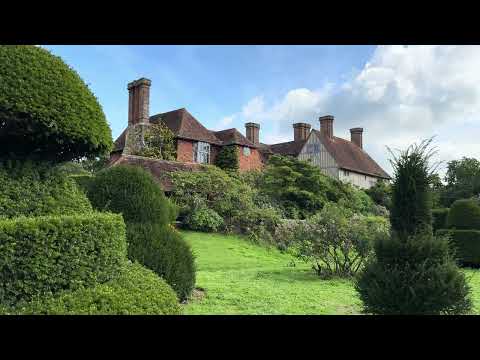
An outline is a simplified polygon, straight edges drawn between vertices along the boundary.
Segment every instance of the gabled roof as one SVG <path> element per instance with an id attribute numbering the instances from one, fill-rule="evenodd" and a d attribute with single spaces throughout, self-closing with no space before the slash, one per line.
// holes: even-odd
<path id="1" fill-rule="evenodd" d="M 225 130 L 219 131 L 214 132 L 215 136 L 222 141 L 222 145 L 234 145 L 232 144 L 246 146 L 254 148 L 257 147 L 236 129 L 234 128 L 233 128 Z"/>
<path id="2" fill-rule="evenodd" d="M 388 179 L 392 178 L 364 151 L 364 150 L 352 142 L 335 136 L 331 139 L 321 134 L 320 131 L 314 129 L 311 131 L 317 135 L 327 150 L 335 160 L 339 168 L 345 169 L 364 174 Z"/>
<path id="3" fill-rule="evenodd" d="M 158 114 L 150 117 L 150 122 L 155 123 L 163 121 L 176 137 L 192 140 L 205 142 L 218 145 L 223 143 L 215 136 L 213 132 L 207 129 L 194 117 L 184 108 L 175 110 Z"/>
<path id="4" fill-rule="evenodd" d="M 292 156 L 298 156 L 306 142 L 306 140 L 301 140 L 303 141 L 293 141 L 269 145 L 269 148 L 273 153 L 282 155 L 287 156 L 287 155 Z"/>

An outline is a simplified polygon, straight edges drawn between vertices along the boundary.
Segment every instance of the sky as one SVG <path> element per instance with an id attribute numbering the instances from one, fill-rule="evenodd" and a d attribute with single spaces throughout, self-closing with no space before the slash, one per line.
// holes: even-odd
<path id="1" fill-rule="evenodd" d="M 443 161 L 439 169 L 442 174 L 448 161 L 466 156 L 480 158 L 480 148 L 477 144 L 480 129 L 480 46 L 259 46 L 159 46 L 155 45 L 139 46 L 70 45 L 66 46 L 44 46 L 76 70 L 96 96 L 103 108 L 115 139 L 127 125 L 128 113 L 128 83 L 141 77 L 152 79 L 150 98 L 150 115 L 184 107 L 205 126 L 213 131 L 235 127 L 245 135 L 245 122 L 260 123 L 260 141 L 268 144 L 293 140 L 293 122 L 306 122 L 319 129 L 319 116 L 334 115 L 334 135 L 350 139 L 349 128 L 364 127 L 363 140 L 364 148 L 388 173 L 392 174 L 388 147 L 392 149 L 406 149 L 410 144 L 435 136 L 433 144 L 439 150 L 433 161 Z"/>

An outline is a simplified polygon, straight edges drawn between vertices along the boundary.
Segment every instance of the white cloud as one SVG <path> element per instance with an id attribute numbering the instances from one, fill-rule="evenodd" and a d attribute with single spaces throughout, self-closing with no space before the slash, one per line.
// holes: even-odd
<path id="1" fill-rule="evenodd" d="M 479 148 L 472 134 L 480 132 L 480 46 L 379 46 L 362 70 L 344 83 L 330 84 L 321 89 L 313 90 L 303 88 L 290 90 L 282 97 L 267 105 L 262 96 L 256 97 L 245 105 L 241 113 L 245 120 L 271 124 L 272 131 L 262 136 L 266 143 L 270 139 L 292 140 L 293 135 L 292 122 L 308 122 L 318 129 L 318 116 L 328 114 L 335 115 L 335 134 L 349 138 L 349 127 L 364 126 L 364 147 L 387 171 L 391 171 L 388 161 L 389 155 L 384 146 L 403 148 L 414 142 L 437 135 L 435 143 L 439 148 L 439 159 L 449 160 L 463 156 L 480 157 Z"/>

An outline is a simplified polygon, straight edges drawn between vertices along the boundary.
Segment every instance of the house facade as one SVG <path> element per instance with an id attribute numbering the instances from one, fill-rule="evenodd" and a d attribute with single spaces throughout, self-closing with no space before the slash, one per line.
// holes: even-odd
<path id="1" fill-rule="evenodd" d="M 151 80 L 142 78 L 128 84 L 129 97 L 128 126 L 115 141 L 109 165 L 124 164 L 139 165 L 152 172 L 167 191 L 171 186 L 165 174 L 172 171 L 184 170 L 197 171 L 201 170 L 203 165 L 214 164 L 219 151 L 225 146 L 233 146 L 237 149 L 240 171 L 261 170 L 272 154 L 291 156 L 307 161 L 321 168 L 325 174 L 342 181 L 349 182 L 362 188 L 370 188 L 380 179 L 389 180 L 390 176 L 363 150 L 363 128 L 351 128 L 351 141 L 334 136 L 334 117 L 329 115 L 320 117 L 320 130 L 312 129 L 309 123 L 293 123 L 294 141 L 268 145 L 260 142 L 260 124 L 250 122 L 245 124 L 245 136 L 234 128 L 218 131 L 213 131 L 206 128 L 189 112 L 183 108 L 150 116 L 149 109 Z M 135 156 L 136 150 L 143 145 L 143 134 L 150 125 L 162 122 L 174 133 L 176 150 L 176 161 L 168 161 Z"/>

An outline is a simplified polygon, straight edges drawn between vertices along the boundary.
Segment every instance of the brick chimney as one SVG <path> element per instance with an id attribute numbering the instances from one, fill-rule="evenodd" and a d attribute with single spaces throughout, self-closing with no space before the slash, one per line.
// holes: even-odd
<path id="1" fill-rule="evenodd" d="M 151 82 L 151 80 L 145 78 L 141 78 L 128 84 L 129 98 L 128 126 L 135 125 L 141 123 L 149 123 L 149 97 Z"/>
<path id="2" fill-rule="evenodd" d="M 255 123 L 250 122 L 245 124 L 246 132 L 246 136 L 249 141 L 256 145 L 260 144 L 259 143 L 259 133 L 260 125 L 257 123 Z"/>
<path id="3" fill-rule="evenodd" d="M 363 148 L 363 128 L 352 128 L 351 130 L 350 128 L 351 138 L 351 142 L 357 145 L 358 147 Z"/>
<path id="4" fill-rule="evenodd" d="M 331 115 L 327 115 L 319 118 L 320 124 L 320 133 L 325 136 L 329 138 L 333 138 L 333 127 L 334 117 Z"/>
<path id="5" fill-rule="evenodd" d="M 295 142 L 299 141 L 303 141 L 307 139 L 310 132 L 311 126 L 310 124 L 304 123 L 295 123 L 294 125 L 293 123 L 294 133 L 294 140 Z"/>

